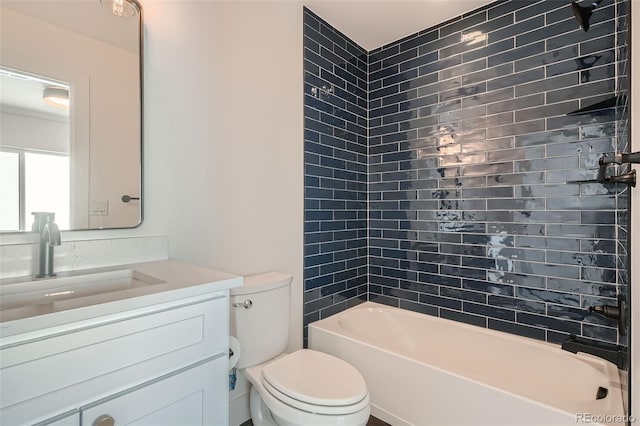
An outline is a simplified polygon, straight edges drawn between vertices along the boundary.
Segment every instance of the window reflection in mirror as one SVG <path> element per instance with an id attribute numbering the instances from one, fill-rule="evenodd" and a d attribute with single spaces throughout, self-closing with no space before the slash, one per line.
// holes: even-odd
<path id="1" fill-rule="evenodd" d="M 18 71 L 0 67 L 0 119 L 2 123 L 0 153 L 0 200 L 2 200 L 0 211 L 0 229 L 6 231 L 30 230 L 32 221 L 31 212 L 38 211 L 56 212 L 56 221 L 60 228 L 68 230 L 70 223 L 70 192 L 69 169 L 70 146 L 69 141 L 69 96 L 70 86 L 64 82 L 56 81 Z"/>

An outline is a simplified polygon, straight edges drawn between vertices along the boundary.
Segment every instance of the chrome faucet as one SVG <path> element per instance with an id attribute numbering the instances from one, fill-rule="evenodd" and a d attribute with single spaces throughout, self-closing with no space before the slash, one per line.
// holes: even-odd
<path id="1" fill-rule="evenodd" d="M 54 251 L 53 246 L 61 246 L 61 240 L 59 228 L 54 221 L 55 217 L 55 213 L 49 212 L 33 212 L 34 218 L 34 222 L 32 227 L 32 231 L 39 232 L 39 262 L 37 278 L 51 277 L 55 276 L 53 257 Z"/>

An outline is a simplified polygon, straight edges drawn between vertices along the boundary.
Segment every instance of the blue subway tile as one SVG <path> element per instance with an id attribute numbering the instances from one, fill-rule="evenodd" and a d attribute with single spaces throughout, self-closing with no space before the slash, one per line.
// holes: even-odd
<path id="1" fill-rule="evenodd" d="M 462 312 L 441 308 L 440 311 L 440 317 L 443 318 L 452 320 L 481 327 L 486 327 L 487 318 Z"/>
<path id="2" fill-rule="evenodd" d="M 497 307 L 475 303 L 463 302 L 463 310 L 469 313 L 479 315 L 486 317 L 498 319 L 506 321 L 515 322 L 515 311 Z"/>
<path id="3" fill-rule="evenodd" d="M 464 30 L 468 28 L 484 22 L 487 20 L 487 11 L 483 11 L 478 13 L 474 13 L 467 17 L 462 19 L 457 20 L 454 22 L 440 27 L 440 37 L 444 37 L 451 34 Z"/>
<path id="4" fill-rule="evenodd" d="M 488 297 L 488 304 L 494 306 L 526 312 L 530 312 L 544 314 L 546 313 L 546 307 L 545 303 L 541 302 L 499 295 L 489 294 Z"/>
<path id="5" fill-rule="evenodd" d="M 591 25 L 588 33 L 578 29 L 568 33 L 562 34 L 546 40 L 547 45 L 547 49 L 551 50 L 574 43 L 579 43 L 613 33 L 615 28 L 615 23 L 612 21 Z"/>
<path id="6" fill-rule="evenodd" d="M 573 26 L 575 19 L 570 15 L 567 20 L 556 22 L 550 24 L 547 20 L 547 25 L 542 26 L 541 28 L 535 29 L 524 34 L 516 35 L 516 45 L 519 46 L 526 45 L 542 39 L 548 39 L 558 35 L 573 31 L 576 31 Z M 568 10 L 568 7 L 563 10 Z"/>
<path id="7" fill-rule="evenodd" d="M 544 40 L 530 45 L 515 48 L 515 49 L 504 51 L 488 57 L 487 63 L 489 67 L 491 67 L 520 59 L 540 53 L 544 51 L 545 47 Z"/>
<path id="8" fill-rule="evenodd" d="M 533 327 L 521 324 L 509 322 L 488 318 L 488 328 L 513 334 L 520 335 L 525 337 L 532 338 L 540 340 L 545 340 L 545 330 L 541 328 Z"/>
<path id="9" fill-rule="evenodd" d="M 582 329 L 582 335 L 586 337 L 612 343 L 617 343 L 617 332 L 616 328 L 611 328 L 603 327 L 595 325 L 583 324 Z"/>
<path id="10" fill-rule="evenodd" d="M 462 302 L 458 300 L 441 297 L 429 294 L 419 294 L 419 302 L 440 307 L 444 307 L 452 309 L 461 310 Z"/>
<path id="11" fill-rule="evenodd" d="M 545 14 L 551 11 L 554 12 L 548 15 L 548 22 L 554 22 L 553 16 L 557 14 L 563 17 L 562 20 L 566 17 L 565 13 L 570 12 L 570 8 L 564 2 L 546 1 L 541 1 L 516 11 L 516 20 L 519 21 L 527 19 L 534 16 Z M 562 10 L 567 10 L 563 13 L 558 13 L 558 7 Z"/>
<path id="12" fill-rule="evenodd" d="M 515 0 L 513 1 L 501 2 L 492 7 L 488 9 L 488 18 L 493 19 L 498 17 L 507 14 L 511 15 L 511 13 L 529 5 L 532 2 L 529 0 Z"/>
<path id="13" fill-rule="evenodd" d="M 594 178 L 601 154 L 628 150 L 628 141 L 614 146 L 626 113 L 622 107 L 573 117 L 564 114 L 610 98 L 626 83 L 624 60 L 614 69 L 615 23 L 612 5 L 600 9 L 588 34 L 566 25 L 574 22 L 568 6 L 549 1 L 530 2 L 508 0 L 471 13 L 367 53 L 328 24 L 305 10 L 305 289 L 305 318 L 309 320 L 327 316 L 368 299 L 395 306 L 554 342 L 573 332 L 600 340 L 615 341 L 617 336 L 613 325 L 586 313 L 586 304 L 610 302 L 625 282 L 626 243 L 627 227 L 627 197 L 619 195 L 620 189 L 597 184 L 567 184 L 566 181 Z M 324 99 L 313 98 L 311 87 L 334 86 L 334 95 Z M 466 45 L 476 31 L 488 35 L 474 45 Z"/>
<path id="14" fill-rule="evenodd" d="M 581 330 L 581 324 L 578 322 L 554 318 L 547 316 L 538 315 L 529 313 L 519 312 L 517 315 L 517 322 L 523 324 L 547 328 L 571 334 L 580 334 Z"/>
<path id="15" fill-rule="evenodd" d="M 484 105 L 489 103 L 503 101 L 514 97 L 514 88 L 510 87 L 504 89 L 498 90 L 493 90 L 483 94 L 478 95 L 474 95 L 463 99 L 461 104 L 462 108 L 466 108 L 479 105 Z"/>
<path id="16" fill-rule="evenodd" d="M 501 29 L 494 31 L 488 35 L 488 42 L 492 44 L 505 39 L 514 37 L 524 33 L 527 31 L 534 30 L 543 26 L 544 26 L 545 20 L 544 16 L 537 16 L 530 19 L 521 20 L 513 25 L 507 26 Z"/>
<path id="17" fill-rule="evenodd" d="M 418 35 L 410 38 L 404 41 L 399 44 L 399 50 L 402 51 L 406 51 L 419 46 L 426 43 L 437 40 L 439 36 L 438 29 L 433 31 L 429 31 L 423 34 Z M 396 43 L 395 46 L 398 46 Z"/>
<path id="18" fill-rule="evenodd" d="M 434 316 L 438 316 L 438 308 L 434 306 L 403 300 L 399 300 L 399 306 L 400 308 L 409 310 L 420 313 Z"/>

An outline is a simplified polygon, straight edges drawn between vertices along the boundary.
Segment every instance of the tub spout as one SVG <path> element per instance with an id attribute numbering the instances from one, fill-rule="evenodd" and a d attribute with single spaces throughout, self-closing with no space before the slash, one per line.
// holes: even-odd
<path id="1" fill-rule="evenodd" d="M 596 356 L 613 363 L 620 369 L 626 369 L 627 363 L 627 355 L 626 348 L 620 345 L 609 344 L 589 341 L 578 337 L 574 335 L 570 335 L 570 337 L 562 343 L 562 349 L 573 353 L 582 352 Z"/>

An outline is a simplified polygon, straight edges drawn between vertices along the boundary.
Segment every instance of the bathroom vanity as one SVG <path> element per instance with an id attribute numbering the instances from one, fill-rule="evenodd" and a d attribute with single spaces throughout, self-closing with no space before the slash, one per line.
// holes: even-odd
<path id="1" fill-rule="evenodd" d="M 243 278 L 173 261 L 160 261 L 114 268 L 106 268 L 44 280 L 33 281 L 26 279 L 0 283 L 0 423 L 10 425 L 83 425 L 108 426 L 116 424 L 148 424 L 223 425 L 228 423 L 228 407 L 229 289 L 242 284 Z"/>

